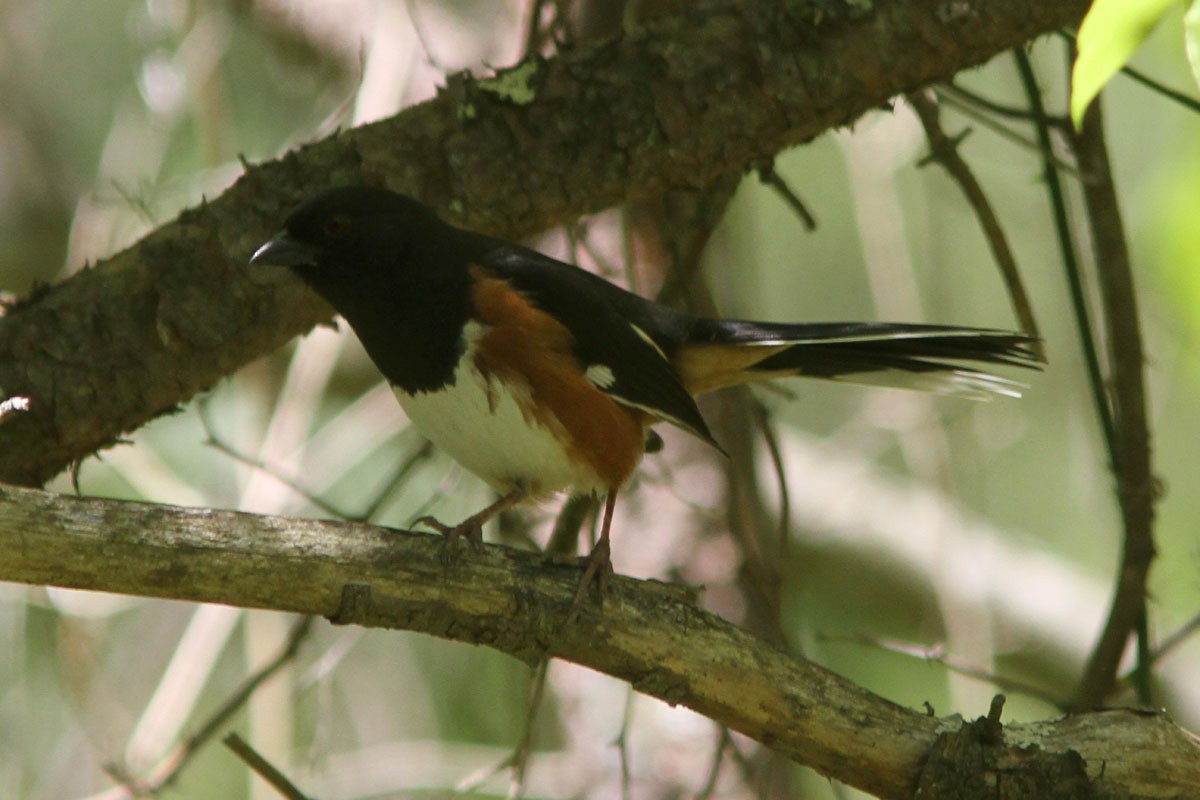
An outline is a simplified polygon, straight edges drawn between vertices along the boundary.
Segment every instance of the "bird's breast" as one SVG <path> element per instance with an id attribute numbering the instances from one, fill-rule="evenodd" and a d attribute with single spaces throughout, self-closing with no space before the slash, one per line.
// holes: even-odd
<path id="1" fill-rule="evenodd" d="M 433 390 L 412 392 L 393 386 L 398 400 L 417 429 L 464 467 L 503 493 L 519 487 L 538 495 L 568 489 L 585 492 L 614 491 L 629 477 L 642 453 L 645 432 L 639 415 L 614 401 L 585 377 L 583 369 L 567 354 L 545 349 L 543 340 L 522 335 L 502 325 L 493 326 L 471 321 L 464 327 L 462 352 L 451 379 Z"/>

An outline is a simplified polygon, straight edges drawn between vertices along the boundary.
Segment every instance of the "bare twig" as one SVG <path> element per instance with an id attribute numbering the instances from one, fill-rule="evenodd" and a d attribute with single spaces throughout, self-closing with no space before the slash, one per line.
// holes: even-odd
<path id="1" fill-rule="evenodd" d="M 432 442 L 422 437 L 421 443 L 410 455 L 405 458 L 394 472 L 390 482 L 378 492 L 375 497 L 359 515 L 348 517 L 356 521 L 374 521 L 382 505 L 400 485 L 404 483 L 416 468 L 424 464 L 430 460 L 435 452 L 435 448 Z"/>
<path id="2" fill-rule="evenodd" d="M 1050 161 L 1059 170 L 1069 175 L 1078 177 L 1081 173 L 1076 165 L 1060 157 L 1051 149 L 1047 149 L 1038 138 L 1032 139 L 995 120 L 990 114 L 998 113 L 985 105 L 986 113 L 975 107 L 973 98 L 969 104 L 958 99 L 962 92 L 959 87 L 947 86 L 940 86 L 935 89 L 940 101 L 1006 140 L 1026 150 L 1037 153 L 1042 159 Z M 1069 128 L 1070 122 L 1056 117 L 1051 117 L 1044 120 L 1045 124 L 1057 130 L 1065 131 Z M 1025 112 L 1032 121 L 1037 121 L 1036 112 Z"/>
<path id="3" fill-rule="evenodd" d="M 545 40 L 542 23 L 542 12 L 548 0 L 533 0 L 530 4 L 525 40 L 523 51 L 526 58 L 538 53 Z"/>
<path id="4" fill-rule="evenodd" d="M 786 466 L 779 440 L 771 421 L 767 407 L 755 397 L 750 400 L 750 411 L 768 450 L 776 480 L 779 493 L 778 524 L 778 541 L 779 551 L 786 560 L 791 538 L 791 494 L 788 486 Z"/>
<path id="5" fill-rule="evenodd" d="M 288 800 L 310 800 L 310 798 L 298 789 L 284 774 L 267 760 L 235 732 L 230 732 L 222 741 L 233 752 L 252 770 Z"/>
<path id="6" fill-rule="evenodd" d="M 787 204 L 799 217 L 808 231 L 814 231 L 818 225 L 814 216 L 803 201 L 791 188 L 783 177 L 775 171 L 774 158 L 761 160 L 756 166 L 760 181 L 769 186 L 779 194 Z"/>
<path id="7" fill-rule="evenodd" d="M 953 672 L 991 684 L 1006 691 L 1017 692 L 1040 700 L 1056 708 L 1065 709 L 1068 705 L 1061 697 L 1056 697 L 1041 687 L 994 673 L 956 658 L 948 654 L 943 644 L 925 645 L 863 634 L 853 635 L 838 635 L 820 634 L 819 639 L 823 641 L 840 641 L 860 643 L 883 650 L 942 665 Z"/>
<path id="8" fill-rule="evenodd" d="M 1033 121 L 1036 117 L 1028 108 L 1019 108 L 1002 104 L 966 88 L 955 82 L 951 81 L 936 87 L 936 91 L 942 99 L 947 99 L 947 95 L 959 98 L 969 104 L 992 114 L 1018 120 Z M 1066 119 L 1056 120 L 1060 125 L 1070 124 Z"/>
<path id="9" fill-rule="evenodd" d="M 742 563 L 739 585 L 750 605 L 748 625 L 757 632 L 765 632 L 774 643 L 781 645 L 787 641 L 781 621 L 783 550 L 777 538 L 764 535 L 767 528 L 763 523 L 769 515 L 763 507 L 757 485 L 754 464 L 755 417 L 746 407 L 751 395 L 744 390 L 726 393 L 718 399 L 727 410 L 722 439 L 733 459 L 727 474 L 727 525 L 740 552 Z M 717 313 L 716 302 L 698 274 L 703 250 L 733 197 L 740 180 L 739 174 L 731 173 L 720 178 L 702 191 L 670 195 L 662 200 L 657 208 L 642 215 L 643 221 L 652 220 L 658 227 L 646 237 L 662 242 L 670 258 L 670 268 L 660 294 L 660 300 L 676 303 L 695 313 L 711 315 Z"/>
<path id="10" fill-rule="evenodd" d="M 711 761 L 711 765 L 703 785 L 697 794 L 695 800 L 709 800 L 715 792 L 723 761 L 726 751 L 733 746 L 729 729 L 723 726 L 717 726 L 718 737 Z"/>
<path id="11" fill-rule="evenodd" d="M 1157 661 L 1165 657 L 1176 647 L 1200 630 L 1200 614 L 1197 614 L 1177 630 L 1162 639 L 1152 655 L 1153 660 Z"/>
<path id="12" fill-rule="evenodd" d="M 1064 267 L 1087 372 L 1093 405 L 1099 421 L 1110 467 L 1120 476 L 1121 448 L 1115 412 L 1110 404 L 1107 383 L 1101 366 L 1095 334 L 1067 212 L 1065 195 L 1053 162 L 1047 155 L 1044 159 L 1044 176 L 1049 194 Z M 1123 559 L 1112 610 L 1125 609 L 1132 595 L 1138 595 L 1136 603 L 1140 608 L 1133 613 L 1131 622 L 1112 612 L 1087 666 L 1075 702 L 1082 708 L 1099 702 L 1112 685 L 1129 630 L 1136 628 L 1138 632 L 1138 657 L 1135 675 L 1139 696 L 1149 703 L 1149 667 L 1151 662 L 1144 604 L 1145 572 L 1139 568 L 1129 575 L 1130 583 L 1126 583 L 1126 559 Z M 1018 71 L 1036 121 L 1036 130 L 1043 151 L 1049 153 L 1051 146 L 1050 129 L 1030 60 L 1022 49 L 1016 48 L 1014 54 Z M 1126 534 L 1126 555 L 1145 560 L 1147 570 L 1152 553 L 1142 554 L 1130 553 L 1128 528 Z M 1114 236 L 1120 237 L 1119 216 L 1107 223 L 1117 222 Z M 1105 221 L 1092 219 L 1093 232 Z M 1136 330 L 1136 308 L 1118 312 L 1133 314 Z M 1124 513 L 1125 505 L 1118 489 L 1118 500 Z M 1089 165 L 1081 162 L 1080 166 L 1086 176 Z M 1128 622 L 1130 626 L 1122 633 L 1118 630 Z"/>
<path id="13" fill-rule="evenodd" d="M 202 401 L 199 405 L 199 415 L 206 437 L 206 444 L 241 464 L 260 470 L 286 486 L 306 501 L 330 515 L 340 519 L 352 521 L 372 521 L 382 505 L 416 468 L 429 460 L 435 450 L 432 443 L 424 439 L 399 465 L 388 482 L 362 512 L 352 513 L 333 504 L 303 486 L 299 480 L 288 475 L 281 469 L 265 460 L 244 453 L 220 436 L 207 413 L 207 404 Z"/>
<path id="14" fill-rule="evenodd" d="M 1115 434 L 1111 411 L 1105 393 L 1105 384 L 1088 303 L 1068 215 L 1066 196 L 1054 162 L 1048 155 L 1043 155 L 1043 176 L 1049 197 L 1064 270 L 1070 293 L 1078 333 L 1088 375 L 1094 409 L 1099 420 L 1110 463 L 1115 462 Z M 1045 154 L 1051 153 L 1053 148 L 1050 133 L 1053 123 L 1046 113 L 1033 69 L 1027 54 L 1019 48 L 1013 51 L 1019 75 L 1035 120 L 1035 127 L 1041 151 Z"/>
<path id="15" fill-rule="evenodd" d="M 618 748 L 620 769 L 621 795 L 622 800 L 632 800 L 630 760 L 629 755 L 629 735 L 632 724 L 636 697 L 636 693 L 631 690 L 627 693 L 622 718 L 621 728 L 613 744 Z"/>
<path id="16" fill-rule="evenodd" d="M 523 50 L 523 58 L 527 59 L 531 57 L 540 55 L 550 42 L 560 47 L 569 43 L 570 36 L 567 27 L 567 17 L 563 0 L 531 0 Z M 547 8 L 551 9 L 549 18 L 542 22 Z"/>
<path id="17" fill-rule="evenodd" d="M 1140 700 L 1149 705 L 1148 644 L 1145 633 L 1145 593 L 1148 572 L 1155 554 L 1153 523 L 1158 487 L 1153 475 L 1143 371 L 1144 359 L 1135 290 L 1127 246 L 1103 133 L 1099 98 L 1086 111 L 1082 128 L 1072 139 L 1079 163 L 1091 178 L 1083 184 L 1102 301 L 1110 365 L 1110 398 L 1116 439 L 1113 466 L 1124 529 L 1123 553 L 1108 620 L 1086 667 L 1074 703 L 1079 708 L 1092 708 L 1101 704 L 1114 683 L 1121 658 L 1132 631 L 1140 627 L 1140 676 L 1135 680 Z"/>
<path id="18" fill-rule="evenodd" d="M 542 706 L 547 679 L 549 659 L 543 658 L 534 665 L 530 673 L 530 690 L 522 733 L 512 752 L 500 762 L 476 771 L 457 782 L 452 791 L 452 797 L 475 793 L 488 781 L 505 770 L 511 770 L 512 774 L 507 796 L 508 800 L 516 800 L 524 795 L 529 759 L 531 755 L 536 718 Z"/>
<path id="19" fill-rule="evenodd" d="M 512 758 L 513 775 L 509 792 L 509 798 L 518 798 L 523 796 L 527 776 L 529 761 L 532 751 L 536 720 L 543 704 L 550 660 L 544 658 L 534 666 L 530 676 L 530 690 L 522 734 L 514 750 Z"/>
<path id="20" fill-rule="evenodd" d="M 155 794 L 173 783 L 192 758 L 245 704 L 260 686 L 296 657 L 300 647 L 310 632 L 313 618 L 306 615 L 296 623 L 278 655 L 242 683 L 195 732 L 188 736 L 145 777 L 129 776 L 121 765 L 109 765 L 105 767 L 111 775 L 128 789 L 132 798 Z"/>
<path id="21" fill-rule="evenodd" d="M 421 20 L 421 15 L 416 0 L 405 0 L 405 4 L 413 30 L 423 50 L 427 64 L 440 73 L 447 74 L 450 70 L 441 59 L 435 55 L 430 44 L 432 39 L 428 34 Z M 361 67 L 358 74 L 362 75 L 363 71 Z"/>
<path id="22" fill-rule="evenodd" d="M 303 486 L 295 479 L 287 475 L 280 469 L 262 459 L 254 457 L 242 452 L 225 440 L 218 434 L 207 413 L 208 406 L 207 402 L 201 401 L 198 405 L 198 415 L 205 433 L 207 445 L 241 464 L 263 472 L 286 486 L 306 501 L 332 516 L 343 519 L 351 519 L 351 515 L 320 497 Z"/>
<path id="23" fill-rule="evenodd" d="M 1133 80 L 1173 101 L 1194 113 L 1200 113 L 1200 101 L 1184 93 L 1169 87 L 1130 66 L 1126 65 L 1120 71 Z"/>
<path id="24" fill-rule="evenodd" d="M 942 165 L 961 189 L 979 221 L 1008 291 L 1016 316 L 1023 331 L 1035 339 L 1039 338 L 1038 328 L 1029 297 L 1019 273 L 1013 254 L 997 217 L 981 186 L 957 149 L 959 139 L 948 136 L 941 126 L 938 107 L 931 89 L 908 93 L 907 98 L 920 120 L 930 144 L 931 158 Z M 1041 353 L 1041 344 L 1037 341 L 1033 346 Z"/>

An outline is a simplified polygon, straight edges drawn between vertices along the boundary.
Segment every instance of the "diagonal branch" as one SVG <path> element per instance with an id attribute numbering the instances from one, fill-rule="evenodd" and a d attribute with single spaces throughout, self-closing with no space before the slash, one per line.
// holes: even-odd
<path id="1" fill-rule="evenodd" d="M 619 38 L 547 59 L 535 59 L 485 81 L 454 75 L 438 97 L 382 122 L 347 131 L 250 170 L 229 191 L 162 226 L 128 249 L 10 308 L 0 319 L 0 397 L 28 396 L 31 409 L 0 426 L 0 480 L 34 486 L 162 413 L 329 316 L 331 311 L 293 283 L 261 285 L 242 269 L 254 246 L 267 238 L 298 199 L 332 183 L 380 182 L 430 201 L 464 223 L 501 235 L 528 234 L 625 200 L 653 196 L 668 188 L 695 188 L 852 120 L 899 93 L 941 80 L 1045 32 L 1079 21 L 1087 0 L 1040 3 L 1005 0 L 983 3 L 907 0 L 870 4 L 814 0 L 780 3 L 763 0 L 698 0 L 651 20 Z"/>
<path id="2" fill-rule="evenodd" d="M 616 576 L 609 581 L 602 614 L 580 614 L 577 623 L 563 625 L 577 588 L 578 568 L 574 561 L 552 563 L 537 554 L 496 546 L 481 547 L 446 567 L 438 538 L 369 526 L 63 496 L 35 490 L 0 486 L 0 579 L 277 609 L 329 617 L 335 622 L 413 630 L 493 648 L 530 662 L 557 656 L 629 681 L 639 691 L 695 710 L 833 778 L 886 798 L 908 798 L 921 780 L 928 755 L 936 749 L 939 769 L 945 769 L 946 739 L 962 727 L 958 717 L 940 719 L 895 705 L 804 659 L 796 658 L 694 606 L 681 588 Z M 1159 714 L 1114 711 L 1004 728 L 1004 741 L 989 744 L 997 758 L 1010 749 L 1026 763 L 1039 745 L 1048 755 L 1077 751 L 1088 773 L 1080 779 L 1143 796 L 1186 796 L 1185 787 L 1200 785 L 1200 743 Z"/>
<path id="3" fill-rule="evenodd" d="M 967 131 L 954 137 L 947 134 L 941 124 L 939 107 L 932 90 L 910 92 L 906 97 L 920 120 L 930 144 L 930 160 L 940 163 L 961 190 L 979 222 L 1000 271 L 1021 330 L 1036 340 L 1041 338 L 1030 299 L 1018 269 L 1014 255 L 995 211 L 978 179 L 958 150 L 958 146 Z M 1040 342 L 1036 347 L 1044 360 Z"/>

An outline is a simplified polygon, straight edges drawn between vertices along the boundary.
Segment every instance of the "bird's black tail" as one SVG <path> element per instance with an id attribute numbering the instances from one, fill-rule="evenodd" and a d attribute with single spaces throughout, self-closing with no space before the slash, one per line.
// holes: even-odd
<path id="1" fill-rule="evenodd" d="M 691 390 L 698 392 L 790 375 L 923 390 L 982 399 L 998 395 L 1019 396 L 1022 384 L 970 366 L 984 364 L 1040 369 L 1042 361 L 1038 339 L 1020 333 L 977 328 L 897 323 L 837 323 L 783 324 L 705 319 L 697 320 L 678 358 L 680 373 Z"/>

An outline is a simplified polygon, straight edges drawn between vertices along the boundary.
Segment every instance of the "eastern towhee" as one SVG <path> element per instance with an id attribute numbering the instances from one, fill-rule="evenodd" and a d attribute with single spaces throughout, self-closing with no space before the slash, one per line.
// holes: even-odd
<path id="1" fill-rule="evenodd" d="M 500 494 L 499 500 L 453 527 L 426 520 L 443 533 L 479 540 L 481 524 L 522 499 L 567 490 L 607 494 L 599 540 L 588 559 L 577 602 L 594 576 L 609 565 L 609 531 L 617 492 L 632 474 L 644 452 L 650 425 L 667 421 L 718 449 L 693 396 L 726 387 L 792 375 L 909 387 L 976 396 L 1017 395 L 1013 382 L 963 366 L 962 362 L 1037 367 L 1033 338 L 1019 333 L 974 328 L 894 323 L 779 323 L 703 318 L 663 306 L 624 290 L 595 275 L 522 246 L 454 227 L 416 200 L 384 189 L 351 186 L 326 190 L 295 209 L 280 234 L 257 250 L 251 262 L 289 267 L 347 320 L 418 430 Z"/>

